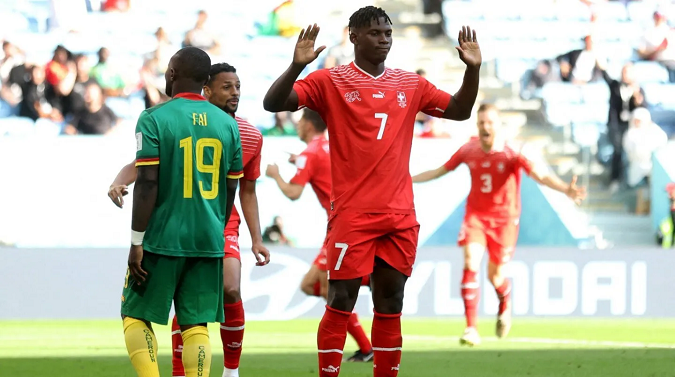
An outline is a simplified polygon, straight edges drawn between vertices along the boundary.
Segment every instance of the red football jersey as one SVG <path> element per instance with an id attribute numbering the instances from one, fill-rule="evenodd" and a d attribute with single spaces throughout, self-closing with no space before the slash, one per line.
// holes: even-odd
<path id="1" fill-rule="evenodd" d="M 479 139 L 474 137 L 459 149 L 444 166 L 449 171 L 456 169 L 460 164 L 464 163 L 468 165 L 471 176 L 471 188 L 467 201 L 466 212 L 496 218 L 507 218 L 512 217 L 516 218 L 520 216 L 520 168 L 530 175 L 533 169 L 533 163 L 517 150 L 508 145 L 485 152 L 481 147 Z"/>
<path id="2" fill-rule="evenodd" d="M 307 147 L 297 158 L 295 164 L 297 168 L 296 175 L 291 179 L 291 183 L 305 186 L 308 182 L 312 187 L 322 207 L 330 214 L 330 202 L 331 182 L 330 167 L 329 144 L 328 140 L 322 135 L 316 137 L 309 143 Z"/>
<path id="3" fill-rule="evenodd" d="M 415 117 L 419 111 L 440 117 L 450 103 L 451 95 L 439 89 L 417 74 L 397 69 L 387 69 L 378 77 L 371 76 L 353 63 L 329 69 L 319 70 L 296 82 L 294 88 L 299 98 L 299 108 L 307 107 L 318 112 L 327 124 L 329 136 L 332 183 L 332 206 L 334 211 L 349 210 L 366 213 L 410 213 L 414 210 L 412 182 L 409 170 L 409 164 Z"/>
<path id="4" fill-rule="evenodd" d="M 244 169 L 243 171 L 244 175 L 242 179 L 254 181 L 258 179 L 261 175 L 260 168 L 263 139 L 260 131 L 244 119 L 239 117 L 235 117 L 239 128 L 242 147 L 242 157 Z M 233 207 L 230 218 L 225 228 L 226 231 L 238 231 L 241 220 L 237 210 Z"/>

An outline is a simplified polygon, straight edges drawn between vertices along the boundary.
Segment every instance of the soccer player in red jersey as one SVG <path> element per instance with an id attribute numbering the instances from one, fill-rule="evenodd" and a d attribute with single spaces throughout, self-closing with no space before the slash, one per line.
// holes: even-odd
<path id="1" fill-rule="evenodd" d="M 241 207 L 253 241 L 252 250 L 257 260 L 257 266 L 263 266 L 269 263 L 269 250 L 263 245 L 259 221 L 258 202 L 255 187 L 260 174 L 260 164 L 262 145 L 262 136 L 259 130 L 242 118 L 235 116 L 240 96 L 240 82 L 235 68 L 226 63 L 218 63 L 211 67 L 210 78 L 203 90 L 208 101 L 222 109 L 236 119 L 239 127 L 243 155 L 244 175 L 239 181 Z M 223 263 L 224 279 L 224 300 L 225 322 L 221 324 L 221 337 L 224 353 L 224 377 L 237 377 L 244 332 L 244 311 L 240 294 L 241 267 L 238 237 L 241 220 L 236 208 L 234 208 L 224 231 L 225 243 L 225 258 Z M 127 186 L 135 181 L 136 175 L 135 163 L 133 162 L 122 169 L 111 186 L 108 194 L 115 204 L 121 207 L 123 203 L 122 197 L 127 192 Z M 173 376 L 185 376 L 181 359 L 182 339 L 175 316 L 172 327 L 173 353 Z"/>
<path id="2" fill-rule="evenodd" d="M 480 337 L 477 330 L 477 307 L 479 300 L 479 286 L 477 274 L 486 248 L 488 252 L 488 278 L 495 288 L 499 301 L 498 318 L 496 328 L 497 337 L 502 338 L 508 334 L 511 324 L 511 306 L 510 302 L 511 284 L 504 272 L 513 255 L 517 239 L 520 210 L 520 169 L 524 171 L 537 182 L 564 194 L 579 204 L 586 196 L 585 188 L 576 186 L 576 177 L 568 184 L 562 181 L 554 174 L 540 164 L 536 164 L 521 153 L 522 148 L 506 142 L 502 129 L 499 111 L 494 105 L 483 104 L 478 108 L 477 121 L 479 136 L 473 138 L 465 144 L 442 166 L 434 170 L 427 171 L 413 177 L 413 182 L 425 182 L 442 176 L 455 169 L 462 163 L 468 164 L 471 177 L 471 188 L 467 200 L 465 217 L 458 240 L 460 246 L 464 247 L 465 262 L 461 290 L 464 303 L 467 326 L 464 334 L 460 339 L 460 343 L 471 346 L 480 344 Z"/>
<path id="3" fill-rule="evenodd" d="M 325 135 L 326 125 L 318 113 L 305 107 L 298 125 L 298 135 L 308 146 L 299 156 L 292 155 L 289 161 L 295 164 L 297 168 L 296 174 L 288 183 L 283 179 L 276 164 L 268 165 L 266 175 L 274 179 L 285 196 L 292 200 L 297 200 L 301 195 L 305 186 L 308 182 L 312 187 L 322 207 L 330 214 L 330 193 L 331 187 L 329 145 Z M 327 298 L 328 289 L 327 266 L 327 255 L 325 245 L 320 251 L 301 283 L 301 290 L 308 295 Z M 353 312 L 349 319 L 347 331 L 357 342 L 359 350 L 347 360 L 354 362 L 363 362 L 372 361 L 373 355 L 372 346 L 359 321 L 357 313 Z M 369 286 L 369 276 L 364 276 L 362 285 Z"/>
<path id="4" fill-rule="evenodd" d="M 306 107 L 317 111 L 326 122 L 329 135 L 332 185 L 331 207 L 326 240 L 329 287 L 327 307 L 318 330 L 319 375 L 326 377 L 339 375 L 349 319 L 355 304 L 363 277 L 370 274 L 374 309 L 374 317 L 371 336 L 374 352 L 374 377 L 398 376 L 402 346 L 401 321 L 404 286 L 411 273 L 416 254 L 419 225 L 415 215 L 409 163 L 415 118 L 419 111 L 439 117 L 457 120 L 469 119 L 478 91 L 481 56 L 475 33 L 465 26 L 459 34 L 459 55 L 467 66 L 462 87 L 454 96 L 440 90 L 415 73 L 385 67 L 385 61 L 392 44 L 392 22 L 382 8 L 370 6 L 357 10 L 349 19 L 349 36 L 355 51 L 355 61 L 351 64 L 315 71 L 302 80 L 296 80 L 306 66 L 318 57 L 325 47 L 314 48 L 319 29 L 315 24 L 301 32 L 296 45 L 292 64 L 269 89 L 264 100 L 265 109 L 272 112 L 293 111 Z"/>

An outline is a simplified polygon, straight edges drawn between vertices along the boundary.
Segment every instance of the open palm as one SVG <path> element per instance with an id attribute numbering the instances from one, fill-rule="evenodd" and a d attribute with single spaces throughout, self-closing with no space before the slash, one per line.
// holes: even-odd
<path id="1" fill-rule="evenodd" d="M 300 32 L 295 48 L 293 60 L 293 64 L 306 65 L 315 60 L 326 47 L 327 46 L 322 46 L 315 50 L 315 42 L 320 29 L 316 24 L 307 27 Z"/>
<path id="2" fill-rule="evenodd" d="M 456 47 L 459 53 L 460 59 L 468 66 L 477 67 L 481 65 L 482 59 L 480 48 L 477 39 L 475 30 L 473 30 L 468 26 L 463 26 L 459 32 L 458 39 L 459 46 Z"/>
<path id="3" fill-rule="evenodd" d="M 571 199 L 578 205 L 580 205 L 582 201 L 586 198 L 587 193 L 585 187 L 579 187 L 576 185 L 577 181 L 577 176 L 573 176 L 572 180 L 569 185 L 567 190 L 566 195 Z"/>

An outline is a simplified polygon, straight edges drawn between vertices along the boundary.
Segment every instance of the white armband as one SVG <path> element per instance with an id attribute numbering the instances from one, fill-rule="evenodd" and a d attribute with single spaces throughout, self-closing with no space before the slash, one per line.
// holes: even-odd
<path id="1" fill-rule="evenodd" d="M 140 232 L 132 230 L 131 233 L 131 244 L 135 246 L 138 246 L 143 244 L 143 240 L 145 232 Z"/>

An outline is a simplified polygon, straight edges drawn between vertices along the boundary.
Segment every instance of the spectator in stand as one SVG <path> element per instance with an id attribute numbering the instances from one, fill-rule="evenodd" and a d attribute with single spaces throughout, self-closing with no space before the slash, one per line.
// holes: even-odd
<path id="1" fill-rule="evenodd" d="M 202 10 L 198 12 L 198 18 L 194 28 L 190 30 L 186 33 L 183 44 L 184 48 L 190 46 L 199 48 L 211 54 L 216 55 L 220 53 L 220 45 L 213 33 L 210 32 L 206 27 L 206 22 L 208 18 L 206 11 Z"/>
<path id="2" fill-rule="evenodd" d="M 8 41 L 3 41 L 3 57 L 0 61 L 0 101 L 6 102 L 10 109 L 8 114 L 13 114 L 21 100 L 21 85 L 17 85 L 12 79 L 13 77 L 12 72 L 17 72 L 15 68 L 20 66 L 23 67 L 24 55 L 20 49 Z"/>
<path id="3" fill-rule="evenodd" d="M 23 63 L 24 59 L 23 52 L 16 46 L 8 41 L 3 41 L 2 50 L 3 48 L 3 56 L 0 60 L 0 83 L 4 84 L 8 82 L 9 78 L 10 72 L 13 68 Z"/>
<path id="4" fill-rule="evenodd" d="M 609 88 L 610 93 L 608 121 L 607 125 L 608 135 L 614 149 L 611 162 L 609 192 L 616 193 L 619 189 L 623 174 L 623 138 L 628 128 L 631 117 L 631 113 L 638 107 L 645 107 L 647 102 L 645 96 L 644 91 L 639 84 L 635 81 L 634 68 L 632 63 L 628 63 L 623 67 L 620 81 L 611 78 L 606 71 L 606 62 L 598 58 L 596 64 Z"/>
<path id="5" fill-rule="evenodd" d="M 52 60 L 45 66 L 45 74 L 46 80 L 52 87 L 57 87 L 68 75 L 70 73 L 68 63 L 71 57 L 71 53 L 63 46 L 60 45 L 56 47 Z"/>
<path id="6" fill-rule="evenodd" d="M 593 81 L 599 77 L 600 73 L 596 68 L 596 62 L 598 58 L 594 46 L 592 36 L 588 35 L 584 39 L 585 46 L 584 49 L 573 50 L 556 58 L 560 66 L 560 76 L 562 81 L 569 82 L 580 85 Z"/>
<path id="7" fill-rule="evenodd" d="M 665 66 L 669 72 L 671 82 L 675 82 L 675 38 L 665 15 L 658 11 L 653 14 L 654 26 L 648 29 L 643 36 L 639 46 L 637 50 L 638 54 L 642 60 L 654 61 L 659 62 Z"/>
<path id="8" fill-rule="evenodd" d="M 623 148 L 626 154 L 628 162 L 627 177 L 627 185 L 632 188 L 637 188 L 636 207 L 635 212 L 638 214 L 649 214 L 649 178 L 651 174 L 652 166 L 652 154 L 658 149 L 666 145 L 668 141 L 667 135 L 659 126 L 652 122 L 649 110 L 645 108 L 637 108 L 632 113 L 630 126 L 623 138 Z"/>
<path id="9" fill-rule="evenodd" d="M 78 54 L 73 57 L 75 68 L 75 79 L 72 84 L 72 86 L 65 91 L 64 115 L 67 117 L 74 115 L 85 109 L 85 101 L 84 99 L 86 86 L 91 83 L 97 83 L 90 75 L 91 68 L 88 57 L 86 55 Z"/>
<path id="10" fill-rule="evenodd" d="M 130 7 L 130 0 L 104 0 L 101 5 L 101 10 L 105 12 L 127 12 Z"/>
<path id="11" fill-rule="evenodd" d="M 284 233 L 283 228 L 283 222 L 280 216 L 275 216 L 273 220 L 273 224 L 265 229 L 262 236 L 263 238 L 263 242 L 272 244 L 292 246 L 292 241 L 287 238 Z"/>
<path id="12" fill-rule="evenodd" d="M 168 100 L 168 97 L 162 93 L 164 89 L 165 84 L 163 76 L 157 76 L 158 64 L 158 58 L 152 58 L 146 60 L 140 73 L 142 89 L 144 93 L 144 100 L 146 109 Z"/>
<path id="13" fill-rule="evenodd" d="M 554 71 L 552 62 L 548 60 L 542 60 L 537 62 L 537 66 L 533 69 L 529 70 L 524 76 L 524 84 L 521 92 L 521 96 L 524 99 L 530 99 L 534 97 L 537 91 L 541 89 L 546 83 L 560 81 L 562 76 Z M 557 69 L 557 62 L 556 67 Z"/>
<path id="14" fill-rule="evenodd" d="M 30 78 L 23 84 L 22 91 L 23 98 L 19 110 L 19 116 L 29 118 L 35 121 L 39 119 L 48 119 L 56 123 L 63 122 L 63 117 L 60 111 L 53 106 L 48 100 L 46 93 L 45 71 L 44 67 L 37 65 L 27 65 L 26 71 Z"/>
<path id="15" fill-rule="evenodd" d="M 159 27 L 156 32 L 155 35 L 157 39 L 157 47 L 154 53 L 154 57 L 156 58 L 158 63 L 157 68 L 159 73 L 164 74 L 168 66 L 169 61 L 174 54 L 179 50 L 172 44 L 165 30 L 161 27 Z"/>
<path id="16" fill-rule="evenodd" d="M 104 100 L 105 99 L 102 88 L 96 82 L 86 85 L 84 98 L 85 102 L 85 108 L 76 114 L 71 122 L 64 128 L 64 133 L 70 135 L 103 135 L 111 133 L 118 124 L 118 119 L 111 109 L 106 106 Z"/>
<path id="17" fill-rule="evenodd" d="M 91 77 L 93 77 L 101 87 L 106 96 L 117 97 L 125 96 L 125 83 L 118 71 L 112 66 L 108 62 L 110 55 L 108 48 L 102 47 L 98 52 L 99 61 L 92 69 L 90 73 Z"/>
<path id="18" fill-rule="evenodd" d="M 274 114 L 275 124 L 272 128 L 262 131 L 263 136 L 292 136 L 297 135 L 296 125 L 293 121 L 292 116 L 290 112 L 282 112 Z"/>
<path id="19" fill-rule="evenodd" d="M 351 63 L 354 59 L 354 47 L 349 38 L 349 27 L 344 27 L 343 34 L 341 43 L 328 49 L 326 57 L 324 63 L 324 68 L 332 68 L 336 66 L 343 65 Z"/>

